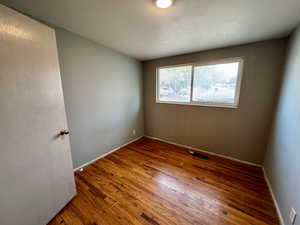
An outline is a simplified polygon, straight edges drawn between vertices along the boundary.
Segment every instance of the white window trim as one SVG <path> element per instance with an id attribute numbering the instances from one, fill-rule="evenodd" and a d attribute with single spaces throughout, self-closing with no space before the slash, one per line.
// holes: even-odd
<path id="1" fill-rule="evenodd" d="M 214 61 L 190 63 L 184 64 L 170 65 L 172 66 L 157 67 L 156 72 L 156 103 L 173 104 L 183 105 L 202 106 L 211 107 L 232 108 L 239 108 L 240 91 L 241 87 L 242 80 L 243 74 L 244 61 L 242 57 L 236 57 L 234 58 L 227 58 L 219 60 Z M 229 103 L 209 102 L 205 102 L 193 101 L 193 91 L 194 71 L 194 67 L 197 66 L 201 66 L 212 65 L 228 63 L 232 63 L 235 62 L 239 62 L 238 76 L 237 81 L 235 93 L 235 102 L 233 103 Z M 159 100 L 159 70 L 165 68 L 172 68 L 179 67 L 182 66 L 192 66 L 191 85 L 191 87 L 190 102 L 163 101 Z"/>

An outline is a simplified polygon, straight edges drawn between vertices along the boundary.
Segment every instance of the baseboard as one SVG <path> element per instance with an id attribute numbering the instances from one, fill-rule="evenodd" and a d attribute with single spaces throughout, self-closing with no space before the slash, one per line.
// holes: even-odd
<path id="1" fill-rule="evenodd" d="M 99 157 L 96 158 L 87 162 L 88 163 L 85 163 L 82 165 L 74 169 L 74 173 L 75 172 L 80 169 L 100 159 L 120 149 L 142 138 L 144 136 L 141 136 L 124 144 L 104 154 L 99 156 Z"/>
<path id="2" fill-rule="evenodd" d="M 234 157 L 227 156 L 220 154 L 207 151 L 193 147 L 186 145 L 180 144 L 170 141 L 165 140 L 160 138 L 149 136 L 144 136 L 150 139 L 156 140 L 171 144 L 182 147 L 189 149 L 206 153 L 212 155 L 217 156 L 228 159 L 245 164 L 246 164 L 258 167 L 262 167 L 262 165 L 246 161 L 234 158 Z"/>
<path id="3" fill-rule="evenodd" d="M 280 224 L 283 225 L 285 225 L 282 215 L 281 211 L 280 210 L 279 206 L 274 193 L 272 188 L 271 184 L 267 175 L 264 167 L 262 167 L 264 175 L 265 180 L 267 184 L 273 200 L 274 204 L 276 208 L 276 210 L 280 220 Z"/>

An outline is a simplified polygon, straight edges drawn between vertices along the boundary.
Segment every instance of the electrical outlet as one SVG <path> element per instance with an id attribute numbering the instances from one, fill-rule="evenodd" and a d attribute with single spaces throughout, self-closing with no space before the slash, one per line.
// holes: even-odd
<path id="1" fill-rule="evenodd" d="M 136 135 L 136 130 L 134 128 L 132 131 L 133 136 L 134 135 Z"/>
<path id="2" fill-rule="evenodd" d="M 290 220 L 290 223 L 293 225 L 294 225 L 296 220 L 297 214 L 294 208 L 291 208 L 289 216 Z"/>

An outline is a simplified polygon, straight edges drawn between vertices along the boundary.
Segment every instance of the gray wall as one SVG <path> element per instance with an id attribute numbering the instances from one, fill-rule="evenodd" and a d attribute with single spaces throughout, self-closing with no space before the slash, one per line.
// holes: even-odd
<path id="1" fill-rule="evenodd" d="M 144 84 L 145 124 L 145 135 L 153 136 L 163 139 L 217 153 L 260 164 L 263 162 L 264 157 L 267 146 L 267 142 L 271 125 L 271 120 L 282 75 L 287 39 L 281 39 L 227 48 L 220 49 L 179 56 L 165 58 L 143 62 Z M 222 59 L 229 57 L 244 57 L 244 71 L 241 89 L 240 100 L 240 106 L 238 109 L 192 106 L 164 104 L 159 104 L 155 103 L 156 75 L 156 67 L 163 66 Z"/>
<path id="2" fill-rule="evenodd" d="M 105 153 L 142 135 L 143 135 L 143 129 L 142 78 L 140 62 L 69 32 L 61 29 L 56 29 L 58 49 L 67 115 L 68 122 L 71 133 L 70 137 L 73 162 L 75 168 Z M 136 129 L 136 135 L 132 134 L 132 129 Z"/>
<path id="3" fill-rule="evenodd" d="M 281 89 L 281 93 L 271 135 L 268 151 L 266 155 L 265 168 L 273 190 L 286 224 L 290 224 L 288 218 L 290 208 L 294 207 L 300 215 L 300 196 L 299 192 L 300 188 L 300 110 L 300 96 L 299 92 L 300 88 L 300 29 L 299 27 L 292 37 L 289 47 L 283 85 Z M 298 215 L 298 221 L 294 224 L 300 225 L 300 219 Z"/>

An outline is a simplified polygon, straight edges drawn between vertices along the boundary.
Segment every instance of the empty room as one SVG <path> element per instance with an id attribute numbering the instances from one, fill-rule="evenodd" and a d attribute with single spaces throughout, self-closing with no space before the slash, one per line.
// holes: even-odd
<path id="1" fill-rule="evenodd" d="M 0 225 L 300 225 L 300 0 L 295 0 L 126 0 L 0 0 Z"/>

